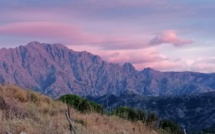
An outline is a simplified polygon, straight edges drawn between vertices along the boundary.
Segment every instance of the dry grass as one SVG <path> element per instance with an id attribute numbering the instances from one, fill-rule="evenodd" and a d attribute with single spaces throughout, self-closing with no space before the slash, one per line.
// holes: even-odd
<path id="1" fill-rule="evenodd" d="M 87 131 L 87 133 L 94 134 L 94 133 L 99 134 L 156 134 L 158 133 L 153 130 L 151 130 L 145 126 L 142 122 L 131 122 L 120 118 L 116 116 L 111 116 L 101 115 L 94 113 L 90 113 L 92 114 L 87 114 L 83 115 L 79 114 L 74 115 L 72 114 L 73 117 L 75 117 L 75 122 L 81 122 L 86 127 Z M 84 134 L 83 132 L 82 134 Z"/>
<path id="2" fill-rule="evenodd" d="M 9 132 L 12 134 L 18 134 L 22 132 L 26 132 L 28 134 L 71 134 L 68 123 L 65 117 L 65 112 L 67 109 L 66 105 L 58 101 L 54 101 L 46 96 L 27 90 L 23 90 L 18 87 L 11 85 L 6 85 L 4 86 L 0 86 L 0 134 L 5 132 Z M 102 115 L 95 113 L 82 114 L 75 110 L 71 108 L 71 117 L 73 121 L 73 124 L 77 134 L 157 134 L 159 133 L 146 127 L 143 123 L 139 122 L 131 122 L 120 118 L 115 116 L 110 116 Z"/>

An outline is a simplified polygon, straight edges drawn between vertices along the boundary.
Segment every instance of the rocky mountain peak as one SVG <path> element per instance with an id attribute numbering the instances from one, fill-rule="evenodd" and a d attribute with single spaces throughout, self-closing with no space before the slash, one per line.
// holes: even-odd
<path id="1" fill-rule="evenodd" d="M 67 47 L 59 43 L 52 44 L 42 43 L 41 43 L 37 41 L 33 41 L 24 46 L 19 46 L 22 47 L 23 47 L 31 49 L 43 50 L 45 48 L 46 49 L 50 48 L 55 49 L 59 49 L 64 50 L 69 49 Z"/>
<path id="2" fill-rule="evenodd" d="M 135 71 L 135 70 L 134 66 L 130 63 L 124 63 L 123 65 L 123 69 L 126 71 Z"/>
<path id="3" fill-rule="evenodd" d="M 146 69 L 145 67 L 143 71 L 142 69 L 142 72 L 150 72 L 157 71 L 152 68 L 148 67 Z"/>

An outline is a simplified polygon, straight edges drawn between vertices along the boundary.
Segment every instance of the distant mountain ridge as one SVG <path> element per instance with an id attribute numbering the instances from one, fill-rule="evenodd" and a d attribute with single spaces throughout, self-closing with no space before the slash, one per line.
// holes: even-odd
<path id="1" fill-rule="evenodd" d="M 26 45 L 8 49 L 0 49 L 0 83 L 13 83 L 25 88 L 30 88 L 50 96 L 56 98 L 64 94 L 72 93 L 83 96 L 91 95 L 92 96 L 100 96 L 108 94 L 120 95 L 127 91 L 130 91 L 136 94 L 150 96 L 173 95 L 191 94 L 215 91 L 215 73 L 208 74 L 189 72 L 161 72 L 148 68 L 147 68 L 142 71 L 137 71 L 129 62 L 122 65 L 111 63 L 104 61 L 98 56 L 84 51 L 82 52 L 76 52 L 60 44 L 49 44 L 36 42 L 32 42 Z"/>

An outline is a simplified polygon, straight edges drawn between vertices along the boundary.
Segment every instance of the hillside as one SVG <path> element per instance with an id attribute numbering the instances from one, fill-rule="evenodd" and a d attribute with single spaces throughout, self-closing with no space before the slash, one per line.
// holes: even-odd
<path id="1" fill-rule="evenodd" d="M 170 119 L 175 121 L 179 123 L 181 127 L 182 126 L 183 126 L 189 131 L 200 131 L 204 129 L 212 127 L 213 128 L 214 128 L 215 120 L 215 92 L 205 93 L 192 95 L 174 96 L 151 97 L 138 95 L 128 92 L 126 92 L 119 97 L 114 95 L 107 95 L 100 97 L 96 98 L 88 97 L 90 99 L 98 103 L 103 104 L 106 108 L 108 110 L 114 109 L 121 106 L 126 106 L 138 109 L 155 111 L 159 115 L 160 119 Z"/>
<path id="2" fill-rule="evenodd" d="M 192 94 L 213 91 L 215 90 L 215 86 L 214 82 L 215 78 L 215 74 L 209 74 L 189 72 L 161 72 L 148 68 L 147 68 L 142 71 L 137 71 L 129 62 L 122 65 L 111 63 L 104 61 L 98 56 L 85 52 L 76 52 L 60 44 L 49 44 L 36 42 L 32 42 L 27 45 L 8 49 L 0 49 L 0 83 L 12 83 L 24 88 L 29 88 L 52 97 L 57 98 L 64 94 L 72 93 L 83 96 L 91 95 L 92 96 L 101 96 L 106 94 L 121 95 L 126 91 L 130 91 L 136 94 L 151 96 L 174 95 Z"/>
<path id="3" fill-rule="evenodd" d="M 46 134 L 50 133 L 55 134 L 70 134 L 68 123 L 65 116 L 65 111 L 67 110 L 67 106 L 63 102 L 54 101 L 50 98 L 32 91 L 27 90 L 23 90 L 16 86 L 8 85 L 2 86 L 1 84 L 0 89 L 0 133 L 20 134 L 21 132 L 29 134 Z M 73 124 L 77 134 L 139 134 L 159 134 L 153 130 L 146 127 L 143 123 L 139 122 L 131 122 L 120 118 L 115 116 L 108 116 L 95 113 L 87 113 L 83 114 L 71 108 L 71 117 L 73 121 Z"/>

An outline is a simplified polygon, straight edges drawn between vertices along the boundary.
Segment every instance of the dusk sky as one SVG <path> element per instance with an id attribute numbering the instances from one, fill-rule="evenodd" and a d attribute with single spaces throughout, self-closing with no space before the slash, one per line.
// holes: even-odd
<path id="1" fill-rule="evenodd" d="M 150 67 L 162 71 L 180 71 L 215 72 L 215 0 L 43 0 L 0 0 L 0 48 L 13 48 L 21 45 L 25 45 L 32 41 L 38 41 L 42 43 L 61 43 L 74 50 L 79 51 L 87 51 L 102 57 L 105 61 L 122 64 L 126 62 L 132 63 L 138 71 L 146 67 Z"/>

